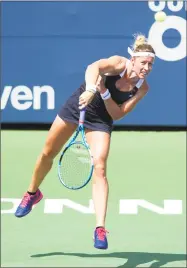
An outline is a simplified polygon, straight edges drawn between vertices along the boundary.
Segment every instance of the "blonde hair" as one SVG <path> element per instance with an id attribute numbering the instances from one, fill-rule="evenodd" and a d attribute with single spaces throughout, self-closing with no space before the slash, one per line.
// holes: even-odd
<path id="1" fill-rule="evenodd" d="M 133 52 L 137 52 L 141 51 L 146 52 L 151 52 L 155 54 L 155 52 L 153 48 L 148 42 L 147 38 L 145 37 L 146 36 L 140 33 L 136 34 L 135 33 L 134 38 L 135 40 L 133 46 L 132 45 Z"/>

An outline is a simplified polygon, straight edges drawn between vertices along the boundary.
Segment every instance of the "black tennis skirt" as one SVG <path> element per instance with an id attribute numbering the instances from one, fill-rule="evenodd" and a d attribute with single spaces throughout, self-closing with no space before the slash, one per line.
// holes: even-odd
<path id="1" fill-rule="evenodd" d="M 99 92 L 96 92 L 96 93 L 91 103 L 86 107 L 86 111 L 84 125 L 85 128 L 96 131 L 102 131 L 111 134 L 113 126 L 113 121 L 111 117 L 108 113 Z M 58 114 L 59 117 L 65 121 L 71 122 L 77 124 L 78 126 L 80 111 L 78 107 L 79 100 L 79 96 L 85 91 L 85 83 L 72 94 L 61 108 Z"/>

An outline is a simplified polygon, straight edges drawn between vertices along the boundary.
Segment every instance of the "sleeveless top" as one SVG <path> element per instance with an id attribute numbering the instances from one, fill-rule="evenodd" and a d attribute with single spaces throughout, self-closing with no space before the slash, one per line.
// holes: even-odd
<path id="1" fill-rule="evenodd" d="M 106 75 L 105 86 L 109 91 L 111 94 L 112 99 L 118 104 L 122 104 L 129 99 L 134 96 L 137 92 L 139 88 L 140 88 L 144 81 L 144 79 L 140 79 L 136 85 L 132 90 L 128 91 L 121 91 L 117 89 L 115 83 L 116 85 L 117 80 L 119 80 L 124 74 L 126 70 L 126 68 L 120 75 L 111 76 L 107 76 Z"/>
<path id="2" fill-rule="evenodd" d="M 121 105 L 128 100 L 134 96 L 143 83 L 145 79 L 140 79 L 137 83 L 135 87 L 131 90 L 127 92 L 123 92 L 118 89 L 117 89 L 115 85 L 117 80 L 119 80 L 125 73 L 127 68 L 128 62 L 126 66 L 126 67 L 122 73 L 118 75 L 105 75 L 105 86 L 109 91 L 111 95 L 111 98 L 117 103 L 115 104 Z M 114 122 L 113 121 L 106 108 L 104 102 L 101 97 L 99 92 L 96 92 L 96 93 L 91 103 L 86 107 L 87 112 L 91 114 L 96 115 L 100 118 L 102 122 L 106 122 L 111 124 Z M 85 90 L 86 85 L 85 83 L 82 85 L 82 89 Z"/>
<path id="3" fill-rule="evenodd" d="M 110 133 L 112 130 L 113 124 L 113 120 L 106 109 L 104 101 L 101 97 L 99 92 L 96 92 L 92 101 L 86 108 L 85 120 L 84 124 L 86 128 L 91 129 L 100 130 L 104 130 Z M 117 80 L 118 80 L 123 76 L 126 71 L 126 68 L 121 74 L 112 76 L 113 75 L 105 75 L 105 86 L 109 91 L 113 100 L 116 104 L 121 105 L 128 100 L 133 97 L 141 86 L 144 80 L 140 79 L 136 85 L 132 90 L 127 92 L 123 92 L 116 88 L 115 84 Z M 70 97 L 63 106 L 60 111 L 59 116 L 63 119 L 76 123 L 78 122 L 79 118 L 80 111 L 78 107 L 79 99 L 80 95 L 84 92 L 86 87 L 86 83 L 83 83 Z"/>

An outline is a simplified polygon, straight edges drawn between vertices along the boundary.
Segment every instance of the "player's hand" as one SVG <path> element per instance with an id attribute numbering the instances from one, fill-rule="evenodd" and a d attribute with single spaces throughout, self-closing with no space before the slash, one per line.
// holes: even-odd
<path id="1" fill-rule="evenodd" d="M 82 109 L 86 107 L 93 99 L 95 94 L 93 92 L 87 91 L 85 91 L 80 95 L 79 100 L 79 109 Z"/>

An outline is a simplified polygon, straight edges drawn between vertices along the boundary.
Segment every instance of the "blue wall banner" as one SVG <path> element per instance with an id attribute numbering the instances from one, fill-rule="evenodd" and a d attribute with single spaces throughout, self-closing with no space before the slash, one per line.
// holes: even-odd
<path id="1" fill-rule="evenodd" d="M 1 5 L 2 22 L 1 39 L 1 107 L 2 123 L 52 123 L 60 107 L 66 100 L 80 85 L 84 80 L 84 75 L 87 65 L 99 59 L 118 54 L 128 58 L 127 47 L 133 44 L 133 34 L 141 32 L 145 34 L 155 49 L 157 55 L 152 72 L 148 78 L 150 90 L 147 95 L 130 114 L 115 123 L 115 125 L 158 126 L 186 126 L 186 3 L 182 1 L 147 1 L 143 2 L 125 1 L 86 1 L 24 2 L 9 2 L 3 1 Z M 154 13 L 161 10 L 167 13 L 167 19 L 161 23 L 154 21 Z"/>

